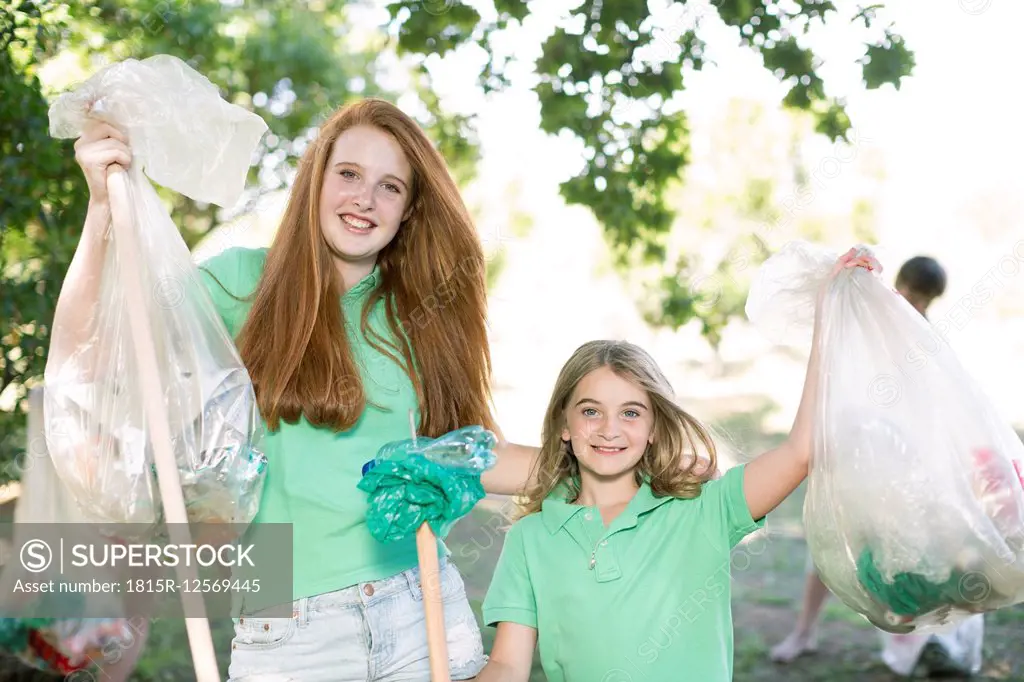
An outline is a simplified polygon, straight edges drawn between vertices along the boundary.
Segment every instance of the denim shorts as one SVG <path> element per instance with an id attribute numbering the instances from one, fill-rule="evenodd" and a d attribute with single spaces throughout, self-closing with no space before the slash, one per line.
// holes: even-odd
<path id="1" fill-rule="evenodd" d="M 431 682 L 423 600 L 417 567 L 383 580 L 359 584 L 334 592 L 303 598 L 294 602 L 292 618 L 272 618 L 246 617 L 236 620 L 228 677 L 231 682 Z M 479 626 L 469 604 L 461 575 L 453 563 L 441 560 L 441 588 L 451 680 L 469 680 L 476 676 L 486 664 Z"/>

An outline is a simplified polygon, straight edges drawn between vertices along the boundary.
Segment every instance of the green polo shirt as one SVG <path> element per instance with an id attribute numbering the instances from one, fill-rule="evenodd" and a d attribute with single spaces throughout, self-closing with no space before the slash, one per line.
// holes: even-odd
<path id="1" fill-rule="evenodd" d="M 733 655 L 730 574 L 733 547 L 744 537 L 765 523 L 752 520 L 743 492 L 743 465 L 729 470 L 721 479 L 707 483 L 697 499 L 656 498 L 645 484 L 622 513 L 606 528 L 596 508 L 566 503 L 562 493 L 553 494 L 543 504 L 542 511 L 519 520 L 510 528 L 483 607 L 484 623 L 493 626 L 505 620 L 537 629 L 541 662 L 549 682 L 725 682 L 732 679 Z"/>
<path id="2" fill-rule="evenodd" d="M 364 463 L 373 458 L 384 443 L 410 437 L 408 409 L 419 419 L 419 410 L 413 384 L 399 365 L 370 346 L 359 328 L 360 312 L 369 295 L 381 282 L 377 268 L 345 293 L 341 300 L 350 346 L 360 370 L 368 405 L 358 422 L 350 430 L 340 433 L 310 425 L 303 417 L 296 425 L 283 422 L 276 433 L 267 432 L 263 447 L 269 463 L 263 496 L 254 523 L 292 524 L 293 600 L 391 576 L 418 564 L 414 537 L 402 542 L 380 543 L 371 536 L 366 525 L 367 494 L 357 489 Z M 265 265 L 266 249 L 235 248 L 229 249 L 201 264 L 202 277 L 232 338 L 237 338 L 251 307 L 251 300 L 245 300 L 255 289 Z M 382 299 L 371 311 L 369 323 L 387 339 L 391 339 Z M 247 608 L 260 601 L 259 594 L 245 598 Z M 232 295 L 225 292 L 203 269 L 209 270 Z M 446 551 L 439 541 L 439 551 Z M 260 603 L 260 608 L 273 604 Z"/>

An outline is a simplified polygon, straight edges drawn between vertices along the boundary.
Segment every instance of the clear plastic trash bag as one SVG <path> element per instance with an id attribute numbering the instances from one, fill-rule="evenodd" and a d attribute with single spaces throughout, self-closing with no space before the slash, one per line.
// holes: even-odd
<path id="1" fill-rule="evenodd" d="M 477 425 L 449 432 L 436 439 L 422 437 L 389 443 L 382 447 L 376 458 L 363 465 L 363 476 L 357 487 L 370 495 L 370 508 L 367 514 L 367 526 L 372 536 L 380 542 L 398 541 L 413 536 L 423 523 L 428 523 L 437 537 L 444 537 L 459 518 L 468 513 L 485 495 L 480 475 L 496 463 L 494 451 L 497 440 L 493 433 Z"/>
<path id="2" fill-rule="evenodd" d="M 821 579 L 842 601 L 883 630 L 896 633 L 933 632 L 970 616 L 1024 601 L 1024 482 L 1021 478 L 1024 445 L 961 365 L 949 345 L 917 311 L 875 273 L 858 267 L 839 273 L 824 298 L 820 341 L 821 377 L 813 457 L 808 478 L 803 518 L 810 550 Z M 746 308 L 749 320 L 775 342 L 800 341 L 807 347 L 813 326 L 815 294 L 840 254 L 802 242 L 792 242 L 764 263 L 751 286 Z"/>
<path id="3" fill-rule="evenodd" d="M 110 645 L 120 651 L 132 637 L 131 621 L 123 618 L 40 617 L 39 613 L 72 612 L 83 613 L 90 607 L 102 609 L 103 602 L 113 612 L 121 596 L 98 593 L 62 595 L 58 606 L 47 602 L 48 593 L 26 593 L 16 589 L 18 581 L 44 583 L 48 579 L 61 580 L 57 565 L 42 573 L 31 571 L 16 558 L 17 550 L 38 536 L 38 524 L 70 524 L 83 522 L 81 514 L 57 475 L 50 457 L 44 452 L 32 452 L 21 474 L 21 490 L 13 511 L 13 542 L 4 548 L 7 561 L 0 574 L 0 612 L 7 617 L 0 618 L 0 650 L 18 658 L 27 665 L 44 671 L 65 674 L 90 667 L 94 661 L 104 661 L 102 653 Z M 30 441 L 38 441 L 43 428 L 41 387 L 31 389 L 28 434 Z"/>
<path id="4" fill-rule="evenodd" d="M 141 61 L 129 60 L 106 67 L 71 92 L 61 95 L 49 109 L 51 134 L 58 138 L 78 137 L 91 117 L 104 120 L 128 134 L 133 159 L 126 175 L 138 254 L 123 263 L 113 242 L 107 247 L 100 295 L 92 311 L 91 337 L 63 362 L 49 361 L 45 370 L 45 420 L 47 444 L 57 470 L 84 513 L 96 522 L 158 524 L 164 521 L 159 503 L 154 462 L 125 294 L 128 268 L 135 270 L 143 286 L 148 328 L 156 348 L 158 370 L 189 521 L 249 524 L 258 508 L 267 465 L 261 446 L 263 433 L 252 383 L 234 345 L 203 284 L 186 245 L 148 179 L 197 200 L 228 206 L 239 200 L 254 149 L 268 127 L 258 116 L 221 99 L 215 86 L 177 58 L 160 56 Z"/>

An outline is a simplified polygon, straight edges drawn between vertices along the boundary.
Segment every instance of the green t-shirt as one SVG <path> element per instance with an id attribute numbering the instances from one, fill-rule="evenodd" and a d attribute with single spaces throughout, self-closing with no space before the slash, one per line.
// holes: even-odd
<path id="1" fill-rule="evenodd" d="M 371 536 L 366 526 L 367 495 L 356 487 L 362 475 L 362 467 L 387 442 L 410 438 L 409 409 L 419 420 L 419 410 L 413 383 L 398 364 L 369 345 L 358 324 L 363 305 L 381 280 L 377 268 L 345 293 L 341 300 L 350 346 L 360 370 L 368 405 L 356 425 L 341 434 L 311 425 L 303 418 L 296 424 L 281 422 L 278 432 L 267 431 L 263 446 L 269 464 L 262 501 L 254 523 L 291 524 L 293 541 L 293 599 L 334 591 L 357 584 L 391 576 L 417 565 L 416 539 L 382 544 Z M 251 307 L 251 296 L 263 272 L 267 249 L 231 248 L 200 264 L 200 272 L 214 303 L 232 338 L 237 338 Z M 382 300 L 373 307 L 368 321 L 385 339 L 392 339 Z M 259 595 L 246 596 L 246 609 L 260 602 Z M 205 270 L 209 270 L 225 288 L 221 287 Z M 439 553 L 447 551 L 439 540 Z M 260 603 L 260 609 L 274 604 Z"/>
<path id="2" fill-rule="evenodd" d="M 509 531 L 483 607 L 484 623 L 513 622 L 537 629 L 540 657 L 548 682 L 624 682 L 644 680 L 682 682 L 727 682 L 733 678 L 733 636 L 730 586 L 732 550 L 742 538 L 765 523 L 752 520 L 743 492 L 743 465 L 730 470 L 719 480 L 708 482 L 697 499 L 656 498 L 645 484 L 625 509 L 607 528 L 596 508 L 567 503 L 556 494 L 545 501 L 541 511 L 517 521 Z"/>

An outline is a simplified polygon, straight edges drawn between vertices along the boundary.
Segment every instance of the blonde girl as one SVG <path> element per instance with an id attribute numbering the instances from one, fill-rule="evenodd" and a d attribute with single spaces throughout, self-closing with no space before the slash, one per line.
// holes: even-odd
<path id="1" fill-rule="evenodd" d="M 535 646 L 549 682 L 622 682 L 635 681 L 724 682 L 732 679 L 733 645 L 730 594 L 730 551 L 747 535 L 763 525 L 765 516 L 791 494 L 807 475 L 817 392 L 821 296 L 802 399 L 789 438 L 780 446 L 714 480 L 696 471 L 694 455 L 706 454 L 715 470 L 715 446 L 707 430 L 674 401 L 671 385 L 651 357 L 632 343 L 596 340 L 580 347 L 564 366 L 556 382 L 545 417 L 537 481 L 528 491 L 523 515 L 509 530 L 483 609 L 485 624 L 498 627 L 493 650 L 478 682 L 528 682 Z M 833 274 L 850 267 L 878 268 L 873 259 L 855 258 L 852 250 L 837 261 Z"/>

